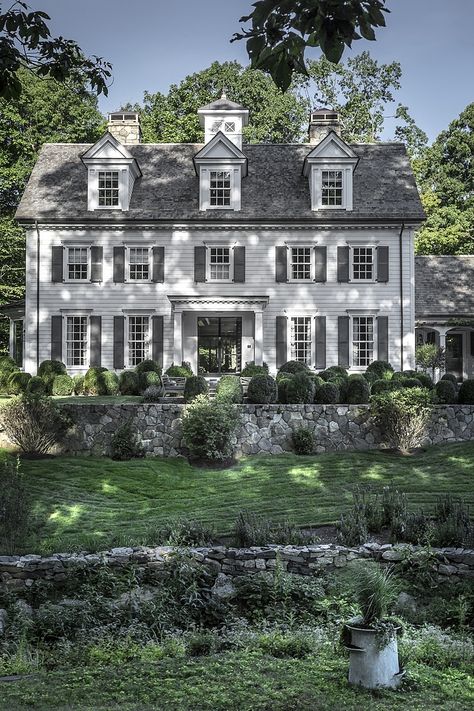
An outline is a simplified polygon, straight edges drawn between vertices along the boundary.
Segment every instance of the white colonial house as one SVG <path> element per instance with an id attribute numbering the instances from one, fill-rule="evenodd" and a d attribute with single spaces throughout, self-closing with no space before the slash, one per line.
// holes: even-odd
<path id="1" fill-rule="evenodd" d="M 241 131 L 248 121 L 248 110 L 224 97 L 198 110 L 205 137 L 204 144 L 142 144 L 137 113 L 110 114 L 107 133 L 94 145 L 46 144 L 42 149 L 15 216 L 27 231 L 27 277 L 25 307 L 11 311 L 13 353 L 24 352 L 23 369 L 34 374 L 40 362 L 48 358 L 64 360 L 70 373 L 85 371 L 91 364 L 121 371 L 151 356 L 166 366 L 188 360 L 194 371 L 209 374 L 238 373 L 248 361 L 267 362 L 272 373 L 288 359 L 297 359 L 318 370 L 338 363 L 354 371 L 363 370 L 374 359 L 390 360 L 396 370 L 415 366 L 414 232 L 424 217 L 406 150 L 401 143 L 347 144 L 341 139 L 338 115 L 322 109 L 311 114 L 308 144 L 244 144 Z"/>

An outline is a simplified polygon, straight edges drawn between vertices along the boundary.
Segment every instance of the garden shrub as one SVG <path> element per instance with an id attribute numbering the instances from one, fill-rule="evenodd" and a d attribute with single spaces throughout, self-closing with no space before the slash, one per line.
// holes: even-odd
<path id="1" fill-rule="evenodd" d="M 447 381 L 452 382 L 454 386 L 458 386 L 458 380 L 456 376 L 454 374 L 450 373 L 444 373 L 442 377 L 441 376 L 441 381 Z"/>
<path id="2" fill-rule="evenodd" d="M 139 374 L 139 375 L 144 373 L 151 372 L 156 372 L 160 377 L 161 373 L 161 366 L 155 361 L 151 359 L 146 359 L 135 366 L 135 372 Z"/>
<path id="3" fill-rule="evenodd" d="M 290 404 L 305 404 L 312 403 L 314 399 L 315 386 L 313 381 L 306 372 L 300 371 L 294 375 L 286 386 L 286 402 Z"/>
<path id="4" fill-rule="evenodd" d="M 131 370 L 125 370 L 120 373 L 119 380 L 119 390 L 121 395 L 126 395 L 131 396 L 138 395 L 140 391 L 139 383 L 139 379 L 138 374 Z"/>
<path id="5" fill-rule="evenodd" d="M 184 399 L 187 403 L 191 402 L 199 395 L 205 395 L 208 393 L 209 389 L 208 383 L 204 377 L 200 375 L 196 376 L 191 376 L 186 379 L 184 391 Z"/>
<path id="6" fill-rule="evenodd" d="M 451 404 L 456 403 L 457 399 L 456 390 L 456 386 L 449 380 L 441 380 L 435 385 L 435 390 L 436 402 L 440 404 Z"/>
<path id="7" fill-rule="evenodd" d="M 145 390 L 142 397 L 144 403 L 154 403 L 159 402 L 162 397 L 164 397 L 164 388 L 160 385 L 161 386 L 155 385 L 149 385 Z"/>
<path id="8" fill-rule="evenodd" d="M 293 524 L 286 522 L 277 523 L 272 521 L 264 516 L 258 514 L 247 510 L 240 510 L 234 524 L 234 540 L 237 547 L 247 548 L 253 546 L 260 546 L 270 544 L 301 545 L 307 544 L 315 540 L 307 536 Z"/>
<path id="9" fill-rule="evenodd" d="M 2 373 L 0 370 L 0 395 L 8 395 L 8 381 L 9 373 Z"/>
<path id="10" fill-rule="evenodd" d="M 63 362 L 56 360 L 45 360 L 40 363 L 38 370 L 38 375 L 43 379 L 47 386 L 49 393 L 51 393 L 53 380 L 56 375 L 66 374 L 67 372 L 66 366 Z"/>
<path id="11" fill-rule="evenodd" d="M 25 453 L 35 455 L 45 454 L 56 444 L 62 441 L 70 425 L 70 421 L 56 406 L 50 398 L 27 394 L 23 394 L 4 405 L 0 410 L 0 421 L 10 441 L 17 445 Z"/>
<path id="12" fill-rule="evenodd" d="M 423 387 L 423 386 L 421 382 L 418 378 L 414 378 L 404 377 L 406 378 L 402 378 L 397 381 L 401 384 L 402 388 L 419 388 Z"/>
<path id="13" fill-rule="evenodd" d="M 370 385 L 363 377 L 357 378 L 352 378 L 350 377 L 347 384 L 345 401 L 349 404 L 365 404 L 369 403 L 370 395 Z"/>
<path id="14" fill-rule="evenodd" d="M 368 535 L 367 522 L 363 511 L 360 507 L 354 506 L 345 513 L 341 514 L 339 522 L 337 526 L 337 538 L 341 544 L 352 547 L 361 545 L 368 541 Z"/>
<path id="15" fill-rule="evenodd" d="M 433 381 L 430 375 L 427 373 L 420 371 L 416 371 L 414 377 L 419 380 L 422 386 L 428 389 L 432 389 L 433 387 Z"/>
<path id="16" fill-rule="evenodd" d="M 104 371 L 102 375 L 106 390 L 106 394 L 110 396 L 116 396 L 119 391 L 119 378 L 117 374 L 113 371 L 106 370 L 108 371 Z"/>
<path id="17" fill-rule="evenodd" d="M 287 394 L 287 389 L 290 383 L 294 376 L 288 373 L 282 373 L 281 375 L 277 374 L 276 382 L 277 388 L 277 398 L 279 403 L 286 404 L 288 403 Z"/>
<path id="18" fill-rule="evenodd" d="M 8 458 L 0 464 L 0 553 L 9 554 L 18 553 L 20 547 L 24 545 L 28 531 L 31 512 L 31 500 L 29 496 L 29 489 L 25 478 L 20 469 L 19 461 L 15 462 Z"/>
<path id="19" fill-rule="evenodd" d="M 104 369 L 94 366 L 88 369 L 84 377 L 83 387 L 86 394 L 93 396 L 103 396 L 107 395 L 107 387 L 104 375 Z"/>
<path id="20" fill-rule="evenodd" d="M 288 361 L 282 365 L 279 369 L 278 373 L 288 373 L 293 375 L 300 372 L 306 372 L 309 370 L 307 365 L 299 361 Z"/>
<path id="21" fill-rule="evenodd" d="M 268 404 L 275 403 L 277 399 L 277 385 L 275 379 L 268 375 L 260 374 L 252 377 L 249 383 L 247 394 L 247 399 L 249 403 L 264 404 Z"/>
<path id="22" fill-rule="evenodd" d="M 410 388 L 379 394 L 372 398 L 372 415 L 376 424 L 380 429 L 386 443 L 390 446 L 399 450 L 406 451 L 422 444 L 432 408 L 431 394 L 424 388 Z"/>
<path id="23" fill-rule="evenodd" d="M 325 381 L 318 375 L 310 372 L 309 376 L 313 382 L 315 391 L 324 384 Z"/>
<path id="24" fill-rule="evenodd" d="M 76 374 L 73 376 L 74 386 L 74 394 L 77 395 L 83 395 L 84 393 L 84 375 L 82 374 Z"/>
<path id="25" fill-rule="evenodd" d="M 233 438 L 240 421 L 240 416 L 235 406 L 226 402 L 212 402 L 204 395 L 199 395 L 186 407 L 183 417 L 183 437 L 191 455 L 204 462 L 218 463 L 230 459 L 233 454 Z"/>
<path id="26" fill-rule="evenodd" d="M 369 373 L 375 373 L 378 377 L 378 379 L 391 379 L 393 372 L 393 368 L 390 363 L 380 360 L 376 360 L 368 365 L 366 372 Z"/>
<path id="27" fill-rule="evenodd" d="M 268 374 L 268 366 L 264 361 L 262 365 L 257 365 L 253 361 L 246 363 L 244 369 L 240 372 L 241 377 L 252 377 L 255 375 L 264 374 Z"/>
<path id="28" fill-rule="evenodd" d="M 439 497 L 435 507 L 434 516 L 435 524 L 433 532 L 434 544 L 438 546 L 444 546 L 469 547 L 474 544 L 474 523 L 471 521 L 469 509 L 459 497 L 454 497 L 447 493 L 443 498 Z"/>
<path id="29" fill-rule="evenodd" d="M 47 395 L 47 386 L 43 379 L 38 376 L 33 376 L 28 382 L 27 388 L 27 392 L 33 395 L 43 396 Z"/>
<path id="30" fill-rule="evenodd" d="M 215 532 L 212 526 L 206 525 L 201 521 L 183 516 L 183 517 L 172 519 L 156 531 L 154 544 L 175 546 L 179 547 L 186 546 L 211 546 L 215 537 Z"/>
<path id="31" fill-rule="evenodd" d="M 20 371 L 12 371 L 8 376 L 7 382 L 7 386 L 8 394 L 13 395 L 19 395 L 26 392 L 31 375 L 27 373 Z"/>
<path id="32" fill-rule="evenodd" d="M 371 386 L 375 381 L 379 380 L 379 379 L 376 373 L 372 371 L 373 372 L 367 372 L 367 371 L 361 375 L 367 380 L 367 381 Z"/>
<path id="33" fill-rule="evenodd" d="M 432 540 L 433 527 L 429 517 L 421 510 L 418 511 L 410 512 L 406 511 L 393 519 L 391 526 L 391 539 L 397 541 L 401 541 L 418 545 L 424 545 Z"/>
<path id="34" fill-rule="evenodd" d="M 459 404 L 474 404 L 474 379 L 469 379 L 462 382 L 459 391 L 458 396 L 458 400 Z"/>
<path id="35" fill-rule="evenodd" d="M 420 371 L 412 370 L 406 370 L 402 371 L 397 371 L 393 372 L 392 377 L 393 380 L 405 379 L 406 378 L 418 377 Z"/>
<path id="36" fill-rule="evenodd" d="M 8 374 L 19 369 L 18 365 L 15 362 L 10 356 L 6 355 L 0 357 L 0 373 L 4 374 Z"/>
<path id="37" fill-rule="evenodd" d="M 243 390 L 239 376 L 227 375 L 220 378 L 216 390 L 216 401 L 227 401 L 235 404 L 239 404 L 243 402 Z"/>
<path id="38" fill-rule="evenodd" d="M 321 387 L 317 389 L 314 398 L 314 402 L 318 404 L 335 404 L 339 402 L 340 397 L 340 393 L 339 389 L 337 385 L 331 382 L 325 382 Z"/>
<path id="39" fill-rule="evenodd" d="M 136 433 L 133 432 L 131 420 L 120 425 L 112 437 L 110 445 L 110 455 L 113 460 L 120 461 L 125 461 L 134 458 L 139 458 L 144 456 L 143 449 Z"/>
<path id="40" fill-rule="evenodd" d="M 171 377 L 191 377 L 193 374 L 192 370 L 188 363 L 184 362 L 179 366 L 172 363 L 165 372 Z"/>
<path id="41" fill-rule="evenodd" d="M 347 369 L 341 366 L 331 366 L 324 371 L 323 371 L 326 375 L 326 380 L 332 380 L 335 378 L 347 378 L 348 374 Z"/>
<path id="42" fill-rule="evenodd" d="M 295 453 L 299 455 L 308 455 L 314 453 L 315 441 L 313 432 L 307 428 L 301 427 L 298 429 L 293 431 L 292 436 L 293 445 Z"/>
<path id="43" fill-rule="evenodd" d="M 386 380 L 382 379 L 377 379 L 372 383 L 371 390 L 371 395 L 376 395 L 387 392 L 391 392 L 402 389 L 402 385 L 399 379 Z"/>
<path id="44" fill-rule="evenodd" d="M 150 386 L 154 386 L 158 387 L 162 385 L 161 376 L 155 371 L 146 371 L 138 374 L 139 385 L 140 391 L 144 391 Z"/>
<path id="45" fill-rule="evenodd" d="M 74 389 L 74 383 L 73 378 L 66 374 L 62 374 L 55 377 L 53 381 L 52 388 L 52 394 L 56 396 L 69 396 L 73 393 Z"/>

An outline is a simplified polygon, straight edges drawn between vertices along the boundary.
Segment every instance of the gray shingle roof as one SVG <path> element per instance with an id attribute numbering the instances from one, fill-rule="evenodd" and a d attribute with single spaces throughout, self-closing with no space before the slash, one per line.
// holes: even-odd
<path id="1" fill-rule="evenodd" d="M 87 144 L 44 144 L 17 211 L 18 220 L 62 221 L 67 222 L 90 220 L 97 222 L 160 221 L 236 222 L 266 220 L 327 222 L 331 221 L 385 219 L 419 221 L 424 216 L 411 167 L 403 144 L 381 143 L 377 144 L 358 144 L 351 146 L 360 159 L 354 174 L 353 211 L 324 210 L 318 213 L 311 211 L 308 180 L 302 175 L 303 160 L 314 146 L 302 145 L 248 144 L 242 148 L 248 159 L 248 176 L 242 179 L 242 210 L 238 212 L 224 210 L 199 212 L 198 181 L 193 164 L 193 156 L 202 148 L 202 144 L 142 144 L 127 147 L 140 166 L 144 176 L 136 181 L 128 213 L 105 209 L 92 213 L 87 211 L 87 172 L 79 157 L 91 146 Z"/>
<path id="2" fill-rule="evenodd" d="M 438 256 L 415 256 L 415 312 L 417 318 L 446 315 L 447 317 L 454 318 L 461 316 L 474 315 L 474 256 Z"/>

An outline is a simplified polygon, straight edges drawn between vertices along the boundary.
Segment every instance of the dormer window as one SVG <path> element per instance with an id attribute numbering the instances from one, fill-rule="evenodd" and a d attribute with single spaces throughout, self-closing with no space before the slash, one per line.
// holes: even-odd
<path id="1" fill-rule="evenodd" d="M 119 207 L 119 171 L 98 171 L 98 203 L 99 207 Z"/>
<path id="2" fill-rule="evenodd" d="M 210 193 L 209 202 L 211 207 L 231 207 L 231 171 L 212 171 L 211 169 L 209 176 Z"/>
<path id="3" fill-rule="evenodd" d="M 327 207 L 341 207 L 343 204 L 343 170 L 322 170 L 321 173 L 322 186 L 321 191 L 321 205 Z"/>
<path id="4" fill-rule="evenodd" d="M 332 132 L 325 136 L 305 158 L 303 172 L 309 179 L 312 210 L 352 210 L 353 204 L 353 176 L 358 160 L 357 156 L 349 145 L 344 142 L 336 133 Z"/>

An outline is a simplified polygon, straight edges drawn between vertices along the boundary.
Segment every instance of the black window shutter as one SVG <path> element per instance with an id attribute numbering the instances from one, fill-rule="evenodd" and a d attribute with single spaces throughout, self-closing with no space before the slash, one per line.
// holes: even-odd
<path id="1" fill-rule="evenodd" d="M 123 283 L 125 280 L 125 246 L 116 246 L 113 250 L 113 279 L 115 283 Z"/>
<path id="2" fill-rule="evenodd" d="M 314 249 L 315 271 L 315 276 L 314 281 L 319 283 L 323 283 L 327 281 L 327 250 L 326 246 L 315 246 Z"/>
<path id="3" fill-rule="evenodd" d="M 239 283 L 245 282 L 245 246 L 235 246 L 234 249 L 234 282 Z"/>
<path id="4" fill-rule="evenodd" d="M 101 316 L 90 316 L 89 322 L 90 334 L 90 366 L 97 367 L 101 367 Z"/>
<path id="5" fill-rule="evenodd" d="M 378 246 L 377 249 L 377 282 L 389 282 L 389 246 Z"/>
<path id="6" fill-rule="evenodd" d="M 470 349 L 471 357 L 474 357 L 474 331 L 471 330 L 470 335 Z"/>
<path id="7" fill-rule="evenodd" d="M 51 318 L 51 360 L 62 360 L 62 333 L 63 317 L 60 315 L 53 315 Z"/>
<path id="8" fill-rule="evenodd" d="M 349 246 L 337 246 L 337 278 L 338 282 L 349 282 Z"/>
<path id="9" fill-rule="evenodd" d="M 276 246 L 275 251 L 275 257 L 276 261 L 275 270 L 275 274 L 276 282 L 288 282 L 287 267 L 287 246 Z"/>
<path id="10" fill-rule="evenodd" d="M 102 282 L 103 278 L 103 246 L 91 246 L 91 282 Z"/>
<path id="11" fill-rule="evenodd" d="M 322 370 L 326 368 L 326 316 L 315 316 L 315 345 L 316 351 L 315 368 L 318 370 Z"/>
<path id="12" fill-rule="evenodd" d="M 206 246 L 194 246 L 194 278 L 195 282 L 206 282 Z"/>
<path id="13" fill-rule="evenodd" d="M 152 318 L 152 359 L 158 363 L 161 367 L 163 364 L 163 331 L 164 319 L 162 315 L 154 315 Z"/>
<path id="14" fill-rule="evenodd" d="M 348 369 L 349 366 L 349 340 L 350 320 L 350 316 L 338 316 L 338 365 Z"/>
<path id="15" fill-rule="evenodd" d="M 164 246 L 154 246 L 152 251 L 153 255 L 152 281 L 158 283 L 164 283 L 164 268 L 165 250 Z"/>
<path id="16" fill-rule="evenodd" d="M 377 354 L 378 360 L 380 360 L 388 362 L 388 316 L 379 316 L 377 319 Z"/>
<path id="17" fill-rule="evenodd" d="M 279 368 L 287 361 L 287 317 L 283 316 L 276 316 L 276 367 Z"/>
<path id="18" fill-rule="evenodd" d="M 52 282 L 63 282 L 64 280 L 63 246 L 52 246 Z"/>
<path id="19" fill-rule="evenodd" d="M 113 353 L 113 364 L 115 369 L 124 369 L 124 352 L 125 320 L 125 316 L 114 316 L 114 331 L 113 336 L 114 340 L 113 342 L 114 346 Z"/>

